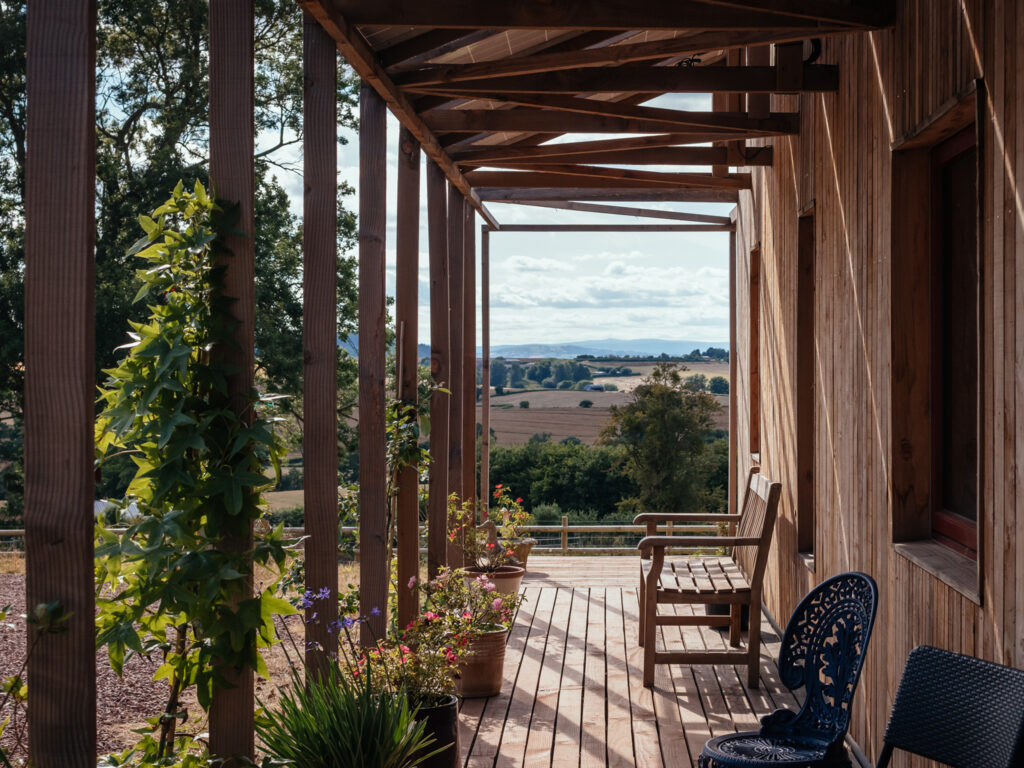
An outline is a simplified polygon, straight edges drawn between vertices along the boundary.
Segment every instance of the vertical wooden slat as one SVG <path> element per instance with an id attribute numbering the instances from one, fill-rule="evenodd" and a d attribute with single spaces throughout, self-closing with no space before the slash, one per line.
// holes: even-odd
<path id="1" fill-rule="evenodd" d="M 464 215 L 464 270 L 463 319 L 464 323 L 463 372 L 463 445 L 462 449 L 463 467 L 463 498 L 474 501 L 477 497 L 476 480 L 476 283 L 475 212 L 467 202 L 463 207 Z"/>
<path id="2" fill-rule="evenodd" d="M 368 619 L 362 626 L 362 643 L 384 637 L 388 579 L 388 553 L 386 549 L 386 477 L 384 412 L 385 408 L 385 270 L 386 194 L 386 110 L 383 100 L 371 86 L 363 85 L 360 94 L 359 270 L 359 343 L 358 366 L 359 390 L 360 564 L 360 611 Z"/>
<path id="3" fill-rule="evenodd" d="M 815 303 L 814 283 L 815 279 L 815 219 L 812 212 L 799 218 L 798 226 L 796 302 L 796 379 L 794 411 L 796 415 L 797 475 L 796 501 L 797 513 L 797 545 L 800 552 L 813 553 L 815 534 L 814 473 L 814 441 L 815 379 L 814 375 Z"/>
<path id="4" fill-rule="evenodd" d="M 482 346 L 481 357 L 482 361 L 481 446 L 480 473 L 480 509 L 482 518 L 486 519 L 488 515 L 488 504 L 490 496 L 489 469 L 490 431 L 490 383 L 490 330 L 489 271 L 489 227 L 481 226 L 481 342 Z"/>
<path id="5" fill-rule="evenodd" d="M 320 669 L 338 640 L 327 628 L 338 616 L 337 526 L 338 522 L 337 478 L 337 177 L 336 97 L 337 81 L 337 54 L 334 42 L 313 18 L 304 14 L 303 33 L 304 96 L 303 299 L 303 426 L 305 558 L 306 586 L 315 591 L 328 587 L 332 597 L 306 609 L 307 666 Z"/>
<path id="6" fill-rule="evenodd" d="M 771 93 L 751 93 L 746 95 L 747 103 L 747 112 L 750 118 L 768 118 L 770 111 Z M 770 66 L 771 52 L 771 47 L 767 45 L 751 46 L 746 49 L 746 66 Z"/>
<path id="7" fill-rule="evenodd" d="M 96 1 L 71 4 L 40 0 L 27 10 L 27 131 L 25 211 L 25 444 L 26 605 L 58 600 L 73 613 L 65 633 L 37 634 L 29 629 L 28 644 L 34 647 L 27 670 L 33 695 L 29 733 L 32 764 L 43 768 L 94 766 L 96 747 L 96 681 L 93 579 L 94 417 L 94 300 L 95 81 Z"/>
<path id="8" fill-rule="evenodd" d="M 396 324 L 399 336 L 396 354 L 398 398 L 401 402 L 415 406 L 417 402 L 418 283 L 419 229 L 420 147 L 414 136 L 403 125 L 399 135 L 396 252 Z M 418 576 L 419 555 L 418 534 L 418 473 L 415 466 L 407 466 L 399 474 L 396 508 L 397 542 L 398 622 L 402 628 L 416 617 L 418 604 L 417 592 L 408 587 L 409 579 Z"/>
<path id="9" fill-rule="evenodd" d="M 729 423 L 729 473 L 727 499 L 729 514 L 737 514 L 737 500 L 741 489 L 737 486 L 740 446 L 738 407 L 738 356 L 737 309 L 740 299 L 737 283 L 737 235 L 735 230 L 729 233 Z M 730 536 L 734 533 L 735 525 L 733 522 L 730 526 Z M 737 223 L 736 218 L 737 211 L 734 211 L 734 227 Z"/>
<path id="10" fill-rule="evenodd" d="M 210 64 L 210 178 L 218 198 L 239 203 L 240 213 L 236 226 L 240 234 L 229 238 L 226 245 L 231 254 L 225 257 L 224 294 L 235 300 L 231 308 L 238 324 L 235 330 L 236 345 L 217 351 L 237 372 L 229 379 L 228 389 L 238 411 L 246 418 L 252 418 L 247 402 L 253 387 L 254 363 L 255 270 L 254 261 L 254 0 L 217 0 L 210 4 L 209 32 Z M 210 714 L 210 747 L 213 754 L 222 757 L 240 756 L 252 758 L 254 753 L 253 719 L 254 691 L 252 669 L 226 671 L 226 676 L 232 687 L 215 688 Z M 252 538 L 251 524 L 243 521 L 223 539 L 222 546 L 228 549 L 249 548 Z M 243 599 L 251 594 L 251 580 L 237 599 Z M 228 766 L 238 763 L 228 759 Z"/>
<path id="11" fill-rule="evenodd" d="M 448 492 L 459 496 L 459 502 L 463 501 L 463 466 L 462 453 L 464 449 L 462 428 L 464 404 L 463 388 L 464 342 L 465 337 L 462 310 L 464 295 L 464 239 L 465 229 L 464 198 L 454 186 L 449 185 L 448 206 L 449 304 L 449 330 L 451 342 L 450 371 L 450 386 Z M 463 562 L 461 537 L 457 535 L 455 539 L 448 542 L 448 565 L 459 568 Z"/>
<path id="12" fill-rule="evenodd" d="M 446 182 L 443 172 L 432 160 L 427 160 L 428 235 L 429 239 L 431 371 L 434 385 L 450 388 L 450 355 L 447 202 Z M 431 458 L 428 509 L 428 576 L 432 579 L 447 561 L 447 516 L 450 395 L 439 392 L 432 396 L 430 404 L 430 448 Z"/>

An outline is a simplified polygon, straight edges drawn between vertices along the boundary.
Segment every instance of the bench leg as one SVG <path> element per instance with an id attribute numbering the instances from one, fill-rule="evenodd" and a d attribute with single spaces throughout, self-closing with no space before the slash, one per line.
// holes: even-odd
<path id="1" fill-rule="evenodd" d="M 644 650 L 643 667 L 643 685 L 649 687 L 654 685 L 656 643 L 655 636 L 657 623 L 656 618 L 657 611 L 656 594 L 650 590 L 646 590 L 645 599 L 641 609 L 644 623 L 644 639 L 643 646 Z"/>
<path id="2" fill-rule="evenodd" d="M 645 628 L 646 606 L 646 592 L 645 580 L 641 574 L 639 589 L 639 622 L 638 643 L 641 648 L 645 645 Z"/>
<path id="3" fill-rule="evenodd" d="M 759 685 L 760 641 L 761 617 L 761 607 L 759 598 L 752 598 L 749 610 L 748 655 L 748 688 L 757 689 Z"/>
<path id="4" fill-rule="evenodd" d="M 734 603 L 730 607 L 729 643 L 731 647 L 739 647 L 741 640 L 741 628 L 742 604 Z"/>

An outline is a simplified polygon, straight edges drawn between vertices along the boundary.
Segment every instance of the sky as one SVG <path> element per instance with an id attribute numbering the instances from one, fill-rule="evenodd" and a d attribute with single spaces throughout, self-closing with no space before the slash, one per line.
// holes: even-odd
<path id="1" fill-rule="evenodd" d="M 645 338 L 725 342 L 728 335 L 728 234 L 720 232 L 683 233 L 496 233 L 490 235 L 491 291 L 491 344 L 556 344 L 602 338 L 630 339 Z M 487 206 L 502 224 L 672 223 L 676 222 L 492 203 Z M 388 114 L 387 190 L 389 205 L 387 224 L 387 291 L 394 295 L 398 121 Z M 425 173 L 421 169 L 419 343 L 429 344 L 429 281 L 427 243 Z M 338 175 L 358 190 L 358 136 L 347 131 L 348 144 L 339 146 Z M 710 95 L 662 96 L 647 104 L 678 109 L 710 110 Z M 727 216 L 733 204 L 641 203 L 643 207 Z M 297 174 L 276 170 L 278 180 L 290 194 L 293 212 L 302 217 L 302 178 Z M 616 137 L 611 135 L 573 134 L 572 141 Z M 345 201 L 349 208 L 358 207 L 358 193 Z M 477 234 L 477 294 L 479 298 L 479 238 Z M 480 324 L 478 299 L 478 345 Z"/>

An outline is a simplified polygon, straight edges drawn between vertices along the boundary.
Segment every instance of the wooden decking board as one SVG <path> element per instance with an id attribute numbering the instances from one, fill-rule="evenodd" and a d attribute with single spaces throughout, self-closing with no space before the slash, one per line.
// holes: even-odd
<path id="1" fill-rule="evenodd" d="M 658 665 L 653 689 L 641 686 L 642 652 L 638 645 L 637 558 L 534 556 L 524 584 L 529 599 L 520 610 L 506 652 L 503 694 L 487 700 L 465 700 L 460 711 L 460 731 L 465 768 L 501 767 L 627 766 L 631 768 L 693 766 L 708 737 L 757 728 L 759 718 L 779 707 L 800 707 L 796 697 L 781 685 L 774 663 L 781 638 L 765 621 L 762 628 L 761 689 L 752 692 L 745 687 L 746 670 L 743 666 Z M 715 651 L 728 648 L 728 634 L 706 627 L 659 626 L 657 646 Z M 661 606 L 661 610 L 687 616 L 701 609 L 688 605 Z"/>

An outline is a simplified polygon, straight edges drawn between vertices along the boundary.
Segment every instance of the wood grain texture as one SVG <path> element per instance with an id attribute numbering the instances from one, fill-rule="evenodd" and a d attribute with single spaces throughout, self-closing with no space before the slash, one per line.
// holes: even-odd
<path id="1" fill-rule="evenodd" d="M 359 340 L 358 377 L 359 381 L 360 537 L 360 613 L 368 619 L 362 626 L 362 642 L 366 644 L 384 636 L 389 578 L 386 523 L 385 396 L 385 248 L 387 199 L 386 190 L 386 106 L 376 91 L 365 84 L 360 91 L 359 278 Z"/>
<path id="2" fill-rule="evenodd" d="M 235 226 L 242 233 L 227 239 L 226 246 L 231 255 L 225 256 L 224 294 L 234 299 L 232 311 L 238 323 L 235 330 L 236 345 L 215 351 L 238 371 L 227 382 L 236 409 L 245 419 L 253 418 L 248 403 L 254 384 L 255 285 L 254 210 L 255 171 L 254 160 L 254 0 L 218 0 L 210 5 L 209 30 L 210 38 L 210 179 L 218 198 L 239 205 L 239 218 Z M 226 677 L 233 687 L 215 688 L 210 711 L 210 750 L 216 756 L 227 758 L 227 767 L 239 764 L 232 756 L 254 757 L 254 734 L 252 716 L 254 705 L 253 670 L 226 670 Z M 251 524 L 245 523 L 225 537 L 221 545 L 228 549 L 250 548 L 252 539 Z M 239 599 L 244 599 L 252 593 L 251 577 Z"/>
<path id="3" fill-rule="evenodd" d="M 419 214 L 420 170 L 421 154 L 419 144 L 410 131 L 403 127 L 399 131 L 396 254 L 396 282 L 395 317 L 398 336 L 396 350 L 396 379 L 398 383 L 397 397 L 402 403 L 416 405 L 418 396 L 417 376 L 418 368 Z M 418 592 L 408 587 L 409 580 L 419 575 L 419 535 L 418 472 L 416 466 L 407 466 L 399 473 L 396 506 L 397 546 L 398 626 L 404 627 L 418 615 Z"/>
<path id="4" fill-rule="evenodd" d="M 458 189 L 449 184 L 448 195 L 448 244 L 450 371 L 448 477 L 448 493 L 457 495 L 461 502 L 464 493 L 463 468 L 464 434 L 463 430 L 464 390 L 465 325 L 463 315 L 463 304 L 465 292 L 465 263 L 464 258 L 465 222 L 464 199 Z M 447 548 L 447 560 L 450 567 L 461 567 L 463 560 L 462 536 L 456 535 L 455 539 L 449 540 Z"/>
<path id="5" fill-rule="evenodd" d="M 337 147 L 336 126 L 337 54 L 333 41 L 312 18 L 304 14 L 303 31 L 304 98 L 303 109 L 304 196 L 303 201 L 303 435 L 306 587 L 315 591 L 327 587 L 335 597 L 338 589 L 337 550 L 338 505 L 337 490 L 338 439 L 337 412 Z M 338 617 L 337 600 L 333 598 L 306 609 L 307 666 L 323 670 L 326 666 L 326 650 L 334 649 L 338 638 L 327 630 Z M 316 643 L 320 647 L 310 650 L 308 643 Z"/>
<path id="6" fill-rule="evenodd" d="M 508 201 L 517 205 L 610 214 L 615 215 L 705 223 L 732 227 L 732 220 L 727 216 L 718 216 L 694 213 L 632 207 L 583 203 L 571 201 Z M 508 225 L 503 225 L 503 232 Z"/>
<path id="7" fill-rule="evenodd" d="M 471 206 L 464 205 L 463 235 L 464 287 L 462 312 L 463 330 L 462 394 L 463 398 L 462 449 L 462 498 L 476 501 L 478 497 L 477 487 L 476 458 L 476 342 L 477 338 L 476 327 L 477 292 L 476 279 L 475 215 Z"/>
<path id="8" fill-rule="evenodd" d="M 481 368 L 482 378 L 481 401 L 481 442 L 480 465 L 480 499 L 481 515 L 483 519 L 487 519 L 490 496 L 489 470 L 490 466 L 490 278 L 490 259 L 489 254 L 490 230 L 485 224 L 481 229 L 481 255 L 480 259 L 481 287 L 480 301 L 481 305 Z"/>
<path id="9" fill-rule="evenodd" d="M 27 606 L 58 600 L 73 614 L 64 633 L 28 634 L 28 647 L 36 643 L 27 668 L 32 687 L 32 712 L 29 721 L 30 758 L 40 768 L 82 767 L 96 765 L 96 677 L 93 580 L 94 416 L 95 279 L 94 262 L 96 3 L 34 2 L 27 12 L 27 112 L 25 207 L 25 460 L 26 597 Z"/>
<path id="10" fill-rule="evenodd" d="M 428 234 L 430 294 L 431 373 L 434 385 L 441 387 L 450 388 L 450 356 L 447 197 L 446 182 L 442 171 L 432 160 L 426 162 L 427 172 Z M 447 562 L 447 513 L 450 418 L 451 395 L 437 391 L 431 398 L 430 452 L 431 456 L 428 507 L 428 576 L 433 579 L 441 566 Z"/>
<path id="11" fill-rule="evenodd" d="M 774 169 L 753 168 L 753 190 L 741 194 L 737 228 L 739 320 L 737 347 L 744 350 L 749 338 L 746 301 L 749 278 L 746 254 L 760 242 L 762 273 L 762 467 L 784 484 L 778 533 L 767 570 L 765 601 L 775 617 L 787 616 L 811 584 L 851 568 L 866 571 L 879 582 L 882 601 L 853 713 L 851 735 L 870 757 L 875 758 L 907 652 L 924 642 L 1022 668 L 1021 607 L 1024 603 L 1020 455 L 1022 427 L 1018 410 L 1024 360 L 1019 312 L 1024 294 L 1024 228 L 1019 181 L 1024 172 L 1020 69 L 1024 56 L 1020 5 L 1003 0 L 943 4 L 906 0 L 899 24 L 893 30 L 824 40 L 821 61 L 840 67 L 840 89 L 834 95 L 773 97 L 772 109 L 788 109 L 798 102 L 803 117 L 800 136 L 763 140 L 774 147 Z M 907 422 L 928 409 L 928 388 L 920 373 L 922 346 L 912 333 L 927 322 L 920 304 L 928 278 L 911 258 L 928 232 L 910 182 L 928 171 L 912 155 L 942 138 L 928 133 L 951 103 L 959 102 L 977 77 L 984 77 L 981 126 L 982 284 L 982 495 L 979 605 L 956 587 L 962 581 L 938 558 L 903 555 L 893 542 L 917 536 L 928 509 L 930 470 L 916 443 L 903 441 Z M 813 202 L 816 234 L 814 287 L 814 572 L 799 557 L 797 436 L 799 321 L 799 217 Z M 749 372 L 738 355 L 736 442 L 748 444 Z M 897 754 L 893 766 L 917 768 L 931 763 Z M 741 471 L 751 464 L 745 451 L 739 451 Z M 915 146 L 916 136 L 932 136 Z"/>

